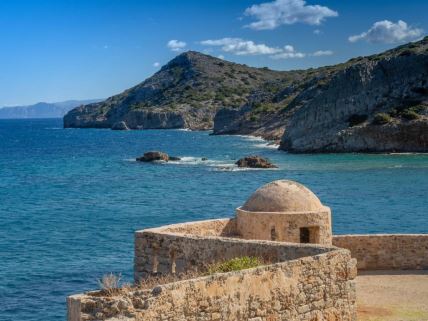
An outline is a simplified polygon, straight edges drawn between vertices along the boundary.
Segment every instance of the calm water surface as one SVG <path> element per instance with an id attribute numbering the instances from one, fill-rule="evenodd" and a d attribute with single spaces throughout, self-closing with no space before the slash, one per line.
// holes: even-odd
<path id="1" fill-rule="evenodd" d="M 336 234 L 351 233 L 428 233 L 428 155 L 292 155 L 269 148 L 262 140 L 233 136 L 211 136 L 206 132 L 190 132 L 174 130 L 133 131 L 127 132 L 90 129 L 61 129 L 63 123 L 59 120 L 0 120 L 0 320 L 52 321 L 65 319 L 65 297 L 70 294 L 96 288 L 98 278 L 109 272 L 122 273 L 127 280 L 132 280 L 133 232 L 138 229 L 170 223 L 232 216 L 236 207 L 241 205 L 256 188 L 270 181 L 283 178 L 296 180 L 310 187 L 333 212 L 333 229 Z M 259 154 L 267 157 L 280 166 L 279 170 L 237 170 L 231 166 L 237 158 L 250 154 Z M 185 157 L 181 163 L 158 165 L 135 163 L 132 159 L 152 149 L 166 151 L 171 155 Z M 208 157 L 209 161 L 201 162 L 200 157 Z"/>

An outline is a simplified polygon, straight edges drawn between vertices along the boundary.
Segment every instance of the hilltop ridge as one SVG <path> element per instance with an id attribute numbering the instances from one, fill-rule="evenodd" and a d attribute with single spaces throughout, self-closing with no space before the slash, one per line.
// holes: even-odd
<path id="1" fill-rule="evenodd" d="M 314 69 L 286 71 L 274 71 L 267 68 L 255 68 L 230 62 L 193 51 L 181 53 L 144 82 L 102 102 L 79 107 L 69 112 L 64 118 L 64 127 L 95 127 L 110 128 L 122 120 L 132 129 L 168 128 L 213 129 L 215 134 L 248 134 L 281 141 L 281 148 L 290 152 L 407 151 L 428 151 L 428 36 L 421 41 L 407 44 L 372 56 L 354 58 L 344 63 Z"/>

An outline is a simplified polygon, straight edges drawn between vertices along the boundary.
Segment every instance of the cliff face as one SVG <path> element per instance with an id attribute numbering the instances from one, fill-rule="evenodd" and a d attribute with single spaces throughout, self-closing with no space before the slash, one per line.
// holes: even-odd
<path id="1" fill-rule="evenodd" d="M 328 152 L 371 151 L 375 152 L 392 151 L 398 151 L 419 152 L 428 150 L 428 108 L 426 104 L 428 100 L 428 52 L 413 53 L 406 51 L 397 51 L 383 58 L 377 59 L 365 59 L 336 73 L 329 82 L 325 84 L 321 90 L 315 90 L 308 93 L 306 103 L 293 113 L 285 130 L 281 143 L 281 148 L 294 152 Z"/>
<path id="2" fill-rule="evenodd" d="M 119 95 L 110 98 L 103 102 L 79 107 L 68 113 L 64 118 L 64 127 L 113 127 L 116 122 L 124 121 L 130 129 L 167 128 L 213 129 L 215 134 L 248 134 L 281 141 L 280 148 L 291 152 L 343 152 L 360 151 L 375 152 L 398 151 L 421 152 L 428 151 L 427 127 L 428 123 L 428 37 L 418 42 L 411 43 L 377 55 L 355 58 L 338 65 L 306 70 L 281 72 L 273 71 L 266 68 L 254 68 L 229 62 L 195 52 L 189 52 L 179 55 L 149 79 Z"/>

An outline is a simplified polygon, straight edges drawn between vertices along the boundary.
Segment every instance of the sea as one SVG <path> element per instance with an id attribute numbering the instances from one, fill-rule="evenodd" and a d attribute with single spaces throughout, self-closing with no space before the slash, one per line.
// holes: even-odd
<path id="1" fill-rule="evenodd" d="M 291 179 L 304 184 L 317 194 L 323 203 L 332 209 L 334 233 L 428 233 L 428 154 L 340 154 L 294 155 L 278 150 L 276 146 L 258 138 L 242 136 L 214 136 L 207 132 L 197 132 L 181 130 L 114 131 L 105 129 L 63 129 L 61 119 L 37 120 L 0 120 L 0 321 L 50 321 L 66 319 L 66 296 L 98 288 L 98 280 L 106 273 L 120 273 L 125 281 L 132 281 L 134 231 L 154 226 L 187 221 L 232 217 L 235 208 L 241 205 L 260 186 L 276 179 Z M 233 163 L 241 157 L 254 154 L 268 158 L 280 168 L 271 170 L 241 170 Z M 139 163 L 134 159 L 149 150 L 159 150 L 182 158 L 181 161 L 159 164 Z"/>

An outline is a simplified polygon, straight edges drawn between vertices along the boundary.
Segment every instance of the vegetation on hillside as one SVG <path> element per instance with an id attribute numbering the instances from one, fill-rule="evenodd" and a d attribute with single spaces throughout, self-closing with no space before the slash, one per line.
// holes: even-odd
<path id="1" fill-rule="evenodd" d="M 421 41 L 407 44 L 379 54 L 365 57 L 357 57 L 336 65 L 304 70 L 274 71 L 267 68 L 255 68 L 242 64 L 233 63 L 204 54 L 190 51 L 177 56 L 151 77 L 134 87 L 129 89 L 102 102 L 84 106 L 70 113 L 67 123 L 81 123 L 81 119 L 87 119 L 89 123 L 104 122 L 103 126 L 108 127 L 127 116 L 134 118 L 136 113 L 144 111 L 179 113 L 185 115 L 187 127 L 194 128 L 212 128 L 214 116 L 219 109 L 243 110 L 242 122 L 255 128 L 261 128 L 266 123 L 272 120 L 280 120 L 307 101 L 332 87 L 339 86 L 335 82 L 347 69 L 367 65 L 380 64 L 391 59 L 413 55 L 426 55 L 428 51 L 428 36 Z M 387 123 L 395 119 L 408 120 L 418 119 L 422 115 L 426 115 L 426 108 L 418 109 L 412 104 L 389 111 L 381 108 L 375 113 L 386 113 L 373 119 L 373 115 L 356 115 L 348 120 L 349 126 L 356 126 L 366 122 L 376 124 Z M 427 87 L 414 87 L 414 92 L 428 96 Z M 203 126 L 196 125 L 204 122 Z"/>

